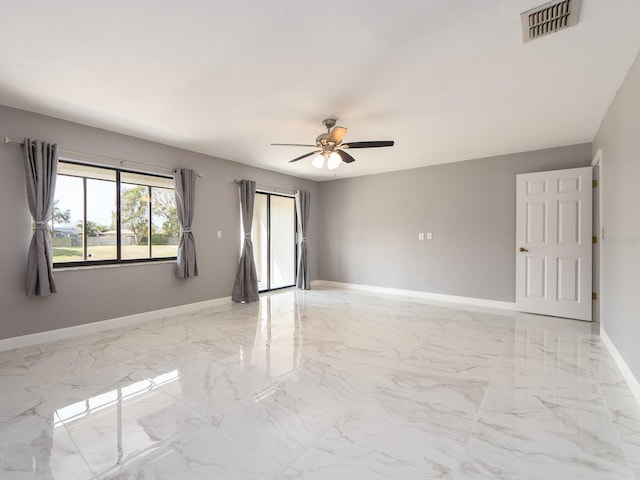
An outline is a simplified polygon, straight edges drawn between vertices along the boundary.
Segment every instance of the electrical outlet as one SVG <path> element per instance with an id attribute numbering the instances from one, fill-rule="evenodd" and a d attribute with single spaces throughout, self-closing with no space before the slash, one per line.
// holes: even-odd
<path id="1" fill-rule="evenodd" d="M 427 235 L 427 240 L 432 240 L 433 238 L 433 234 L 430 232 L 428 232 Z"/>
<path id="2" fill-rule="evenodd" d="M 420 232 L 422 233 L 418 233 L 418 240 L 422 241 L 423 239 L 424 241 L 424 233 Z"/>
<path id="3" fill-rule="evenodd" d="M 222 231 L 217 231 L 217 237 L 218 239 L 222 238 Z"/>

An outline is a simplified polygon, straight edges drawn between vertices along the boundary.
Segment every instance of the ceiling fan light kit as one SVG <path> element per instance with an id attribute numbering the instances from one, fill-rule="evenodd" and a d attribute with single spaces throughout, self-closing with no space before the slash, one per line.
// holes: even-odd
<path id="1" fill-rule="evenodd" d="M 317 154 L 312 161 L 312 166 L 313 166 L 319 169 L 323 168 L 325 162 L 325 158 L 323 154 Z"/>
<path id="2" fill-rule="evenodd" d="M 327 168 L 330 170 L 338 168 L 342 162 L 342 158 L 335 152 L 331 152 L 327 160 Z"/>
<path id="3" fill-rule="evenodd" d="M 309 147 L 318 148 L 318 149 L 290 160 L 289 163 L 293 163 L 308 157 L 315 155 L 312 161 L 313 166 L 320 169 L 326 164 L 328 169 L 332 170 L 338 168 L 342 162 L 351 163 L 356 160 L 344 150 L 348 149 L 386 147 L 395 145 L 393 141 L 373 141 L 341 143 L 348 129 L 344 127 L 336 126 L 336 119 L 328 118 L 323 120 L 322 124 L 328 131 L 317 136 L 315 145 L 299 144 L 271 144 L 274 146 L 286 146 Z"/>

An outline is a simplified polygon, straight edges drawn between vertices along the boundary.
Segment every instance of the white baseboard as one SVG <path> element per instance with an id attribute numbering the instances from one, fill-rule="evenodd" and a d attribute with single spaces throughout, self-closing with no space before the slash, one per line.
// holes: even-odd
<path id="1" fill-rule="evenodd" d="M 609 352 L 614 360 L 638 403 L 640 404 L 640 384 L 628 366 L 626 362 L 613 343 L 604 330 L 601 327 L 600 336 L 602 341 L 609 351 Z"/>
<path id="2" fill-rule="evenodd" d="M 322 280 L 314 280 L 311 285 L 326 286 L 345 289 L 387 294 L 413 298 L 417 298 L 442 302 L 461 304 L 489 308 L 505 310 L 515 310 L 515 303 L 476 298 L 433 293 L 420 291 L 406 290 L 383 287 L 337 282 Z"/>
<path id="3" fill-rule="evenodd" d="M 70 338 L 129 326 L 165 317 L 183 314 L 223 304 L 231 303 L 231 296 L 156 310 L 80 325 L 4 339 L 0 340 L 0 352 Z"/>

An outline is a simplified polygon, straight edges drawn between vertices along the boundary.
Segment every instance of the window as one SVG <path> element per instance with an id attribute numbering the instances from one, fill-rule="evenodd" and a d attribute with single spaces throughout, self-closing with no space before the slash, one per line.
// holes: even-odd
<path id="1" fill-rule="evenodd" d="M 58 172 L 51 224 L 54 267 L 102 263 L 109 264 L 176 258 L 180 228 L 177 215 L 172 177 L 137 173 L 105 167 L 98 167 L 63 161 L 59 161 Z"/>

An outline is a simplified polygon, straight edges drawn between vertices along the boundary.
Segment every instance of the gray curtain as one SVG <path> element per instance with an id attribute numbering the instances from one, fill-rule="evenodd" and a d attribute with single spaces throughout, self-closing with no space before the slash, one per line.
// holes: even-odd
<path id="1" fill-rule="evenodd" d="M 24 138 L 23 148 L 27 195 L 29 208 L 34 222 L 33 233 L 28 253 L 27 274 L 27 286 L 26 293 L 30 296 L 44 296 L 56 293 L 56 288 L 53 273 L 53 263 L 51 233 L 49 227 L 52 213 L 58 164 L 58 149 L 57 145 Z"/>
<path id="2" fill-rule="evenodd" d="M 176 271 L 175 273 L 177 278 L 186 279 L 198 276 L 195 241 L 191 228 L 194 213 L 196 174 L 193 170 L 185 169 L 177 169 L 174 176 L 175 196 L 178 218 L 181 227 L 178 248 Z"/>
<path id="3" fill-rule="evenodd" d="M 244 239 L 242 252 L 236 275 L 232 292 L 232 300 L 236 302 L 251 302 L 259 300 L 258 285 L 257 276 L 254 259 L 253 248 L 251 236 L 256 186 L 256 181 L 246 180 L 239 181 L 240 198 Z"/>
<path id="4" fill-rule="evenodd" d="M 306 239 L 309 215 L 311 194 L 309 192 L 298 190 L 295 196 L 296 208 L 298 224 L 299 244 L 299 253 L 297 271 L 297 279 L 296 284 L 297 288 L 302 289 L 309 290 L 311 286 L 309 271 L 307 246 Z"/>

